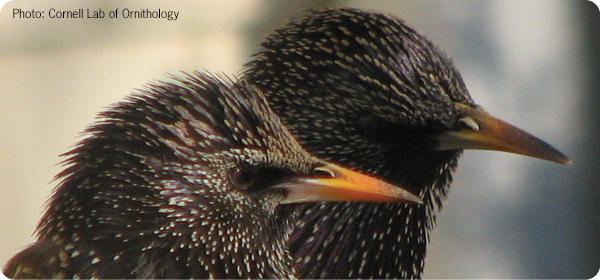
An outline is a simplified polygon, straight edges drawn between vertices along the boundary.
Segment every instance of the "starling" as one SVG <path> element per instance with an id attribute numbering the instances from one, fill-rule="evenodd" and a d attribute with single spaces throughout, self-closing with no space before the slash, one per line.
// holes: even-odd
<path id="1" fill-rule="evenodd" d="M 293 261 L 285 243 L 290 233 L 298 203 L 326 200 L 398 202 L 403 201 L 421 203 L 420 199 L 402 189 L 316 158 L 302 148 L 269 107 L 263 95 L 252 86 L 235 82 L 225 77 L 194 73 L 165 82 L 156 82 L 100 114 L 100 120 L 86 131 L 89 136 L 70 152 L 66 161 L 70 166 L 57 176 L 62 178 L 37 229 L 37 241 L 11 259 L 3 271 L 8 277 L 15 278 L 286 278 L 295 276 Z"/>
<path id="2" fill-rule="evenodd" d="M 420 278 L 422 274 L 429 235 L 449 188 L 457 160 L 463 149 L 499 150 L 567 164 L 570 160 L 550 145 L 515 127 L 491 116 L 473 101 L 458 71 L 448 57 L 425 37 L 396 17 L 349 8 L 312 11 L 305 17 L 289 23 L 268 36 L 259 51 L 245 67 L 244 79 L 260 89 L 283 121 L 308 151 L 324 159 L 339 163 L 405 186 L 425 200 L 422 205 L 345 202 L 325 202 L 305 205 L 288 245 L 296 259 L 299 276 L 303 278 Z"/>

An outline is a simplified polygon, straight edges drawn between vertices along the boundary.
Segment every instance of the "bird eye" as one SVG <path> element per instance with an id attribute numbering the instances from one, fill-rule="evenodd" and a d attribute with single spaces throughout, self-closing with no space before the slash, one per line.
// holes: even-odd
<path id="1" fill-rule="evenodd" d="M 313 175 L 317 177 L 330 178 L 336 177 L 335 176 L 334 172 L 324 167 L 320 166 L 319 167 L 315 167 L 313 170 Z"/>
<path id="2" fill-rule="evenodd" d="M 229 173 L 230 181 L 238 188 L 244 190 L 250 188 L 253 184 L 256 177 L 253 173 L 251 169 L 245 168 L 241 167 L 243 168 L 232 168 Z"/>

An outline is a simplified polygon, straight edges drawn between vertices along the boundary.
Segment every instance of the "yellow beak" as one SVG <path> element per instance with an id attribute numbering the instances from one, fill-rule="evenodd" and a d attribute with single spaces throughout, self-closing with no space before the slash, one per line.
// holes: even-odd
<path id="1" fill-rule="evenodd" d="M 462 104 L 455 104 L 464 115 L 461 120 L 465 125 L 465 129 L 448 131 L 440 134 L 436 137 L 439 142 L 438 150 L 473 149 L 493 150 L 509 152 L 551 161 L 563 164 L 570 164 L 572 161 L 567 157 L 549 144 L 538 138 L 520 129 L 494 117 L 479 108 L 475 108 Z"/>
<path id="2" fill-rule="evenodd" d="M 342 167 L 334 164 L 325 162 L 325 164 L 315 169 L 317 175 L 306 177 L 298 177 L 278 185 L 275 187 L 287 190 L 287 195 L 285 200 L 280 203 L 284 204 L 327 201 L 352 201 L 375 202 L 409 202 L 421 204 L 424 202 L 419 197 L 402 188 L 390 184 L 378 179 Z"/>

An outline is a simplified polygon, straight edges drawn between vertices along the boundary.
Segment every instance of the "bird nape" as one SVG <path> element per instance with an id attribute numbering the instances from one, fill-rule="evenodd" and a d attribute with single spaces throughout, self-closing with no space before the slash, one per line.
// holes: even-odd
<path id="1" fill-rule="evenodd" d="M 370 177 L 318 159 L 303 150 L 268 105 L 263 95 L 252 86 L 209 75 L 194 73 L 165 82 L 154 83 L 100 114 L 100 120 L 86 131 L 89 136 L 67 155 L 68 168 L 58 176 L 62 179 L 50 200 L 46 211 L 37 229 L 37 241 L 13 257 L 3 270 L 9 278 L 288 278 L 295 276 L 294 263 L 285 245 L 294 220 L 298 203 L 320 201 L 369 201 L 422 203 L 419 198 L 402 189 Z"/>
<path id="2" fill-rule="evenodd" d="M 397 18 L 377 13 L 345 8 L 313 11 L 303 18 L 289 23 L 268 36 L 261 49 L 245 67 L 244 79 L 261 89 L 275 110 L 307 150 L 325 159 L 340 163 L 404 186 L 417 193 L 425 202 L 421 205 L 361 203 L 319 203 L 305 206 L 289 242 L 290 250 L 295 257 L 299 276 L 303 278 L 418 278 L 422 275 L 427 242 L 437 214 L 448 191 L 461 149 L 499 150 L 531 156 L 564 164 L 571 163 L 568 158 L 546 143 L 488 114 L 473 101 L 458 71 L 449 58 L 426 38 Z"/>

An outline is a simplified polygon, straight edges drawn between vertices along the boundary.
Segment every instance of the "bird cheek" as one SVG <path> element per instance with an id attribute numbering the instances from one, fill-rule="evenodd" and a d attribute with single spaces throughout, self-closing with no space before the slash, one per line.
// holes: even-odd
<path id="1" fill-rule="evenodd" d="M 280 189 L 276 189 L 268 188 L 264 190 L 250 195 L 255 200 L 257 204 L 261 209 L 263 211 L 270 215 L 274 215 L 277 209 L 282 203 L 287 195 L 287 191 Z"/>

